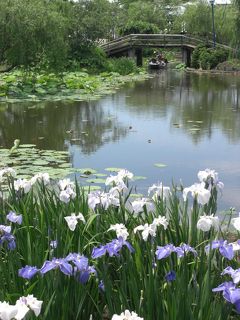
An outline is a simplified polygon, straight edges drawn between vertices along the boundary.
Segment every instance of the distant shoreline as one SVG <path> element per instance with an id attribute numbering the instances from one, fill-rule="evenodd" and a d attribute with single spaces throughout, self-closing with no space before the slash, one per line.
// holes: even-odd
<path id="1" fill-rule="evenodd" d="M 189 72 L 201 74 L 225 74 L 236 75 L 240 75 L 240 70 L 233 71 L 229 70 L 219 70 L 215 69 L 207 70 L 198 69 L 190 68 L 189 67 L 184 70 L 187 72 Z"/>

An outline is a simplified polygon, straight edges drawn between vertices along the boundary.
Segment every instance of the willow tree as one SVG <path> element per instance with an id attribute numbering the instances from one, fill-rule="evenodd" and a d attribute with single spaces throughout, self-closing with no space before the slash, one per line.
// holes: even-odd
<path id="1" fill-rule="evenodd" d="M 45 59 L 50 66 L 56 67 L 62 65 L 67 55 L 68 45 L 66 40 L 67 36 L 67 19 L 54 6 L 54 2 L 52 3 L 40 0 L 16 0 L 14 1 L 9 0 L 5 1 L 0 1 L 0 40 L 0 63 L 5 62 L 13 66 L 23 65 L 24 67 L 33 65 L 40 61 Z"/>

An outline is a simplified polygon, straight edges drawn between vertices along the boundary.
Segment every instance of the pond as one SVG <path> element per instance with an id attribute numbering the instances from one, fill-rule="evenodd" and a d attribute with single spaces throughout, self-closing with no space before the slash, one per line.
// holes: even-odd
<path id="1" fill-rule="evenodd" d="M 0 104 L 0 146 L 7 148 L 12 147 L 14 139 L 20 139 L 22 143 L 34 143 L 41 149 L 69 150 L 73 166 L 77 168 L 94 168 L 100 173 L 108 173 L 104 169 L 110 167 L 126 168 L 138 176 L 147 177 L 134 183 L 137 187 L 136 192 L 146 194 L 148 187 L 154 183 L 162 181 L 164 185 L 171 185 L 172 181 L 176 183 L 182 182 L 184 186 L 189 186 L 197 181 L 197 172 L 206 168 L 214 169 L 219 172 L 220 179 L 225 185 L 220 201 L 220 209 L 226 209 L 233 206 L 240 211 L 240 92 L 240 78 L 229 75 L 222 75 L 192 74 L 170 70 L 165 70 L 155 74 L 151 79 L 144 82 L 131 83 L 120 89 L 117 93 L 105 97 L 98 101 L 80 102 L 67 102 L 5 103 Z M 163 164 L 158 167 L 153 164 Z"/>

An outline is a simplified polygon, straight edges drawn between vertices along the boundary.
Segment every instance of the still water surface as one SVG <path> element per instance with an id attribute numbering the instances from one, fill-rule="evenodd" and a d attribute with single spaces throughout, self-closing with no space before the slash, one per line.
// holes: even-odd
<path id="1" fill-rule="evenodd" d="M 156 74 L 151 80 L 129 84 L 117 92 L 98 101 L 65 103 L 61 102 L 52 102 L 0 104 L 0 145 L 8 148 L 12 146 L 14 139 L 20 139 L 22 143 L 36 143 L 38 148 L 46 149 L 69 150 L 73 166 L 79 168 L 92 167 L 102 173 L 106 167 L 119 167 L 126 168 L 136 175 L 146 176 L 148 179 L 135 182 L 138 192 L 146 193 L 147 187 L 158 181 L 162 181 L 164 185 L 170 185 L 172 181 L 177 183 L 181 180 L 185 187 L 197 182 L 197 172 L 206 168 L 212 168 L 219 172 L 220 179 L 224 182 L 225 186 L 220 202 L 221 209 L 233 207 L 240 211 L 240 78 L 229 75 L 201 75 L 167 70 Z M 163 163 L 168 165 L 164 168 L 156 168 L 153 163 Z"/>

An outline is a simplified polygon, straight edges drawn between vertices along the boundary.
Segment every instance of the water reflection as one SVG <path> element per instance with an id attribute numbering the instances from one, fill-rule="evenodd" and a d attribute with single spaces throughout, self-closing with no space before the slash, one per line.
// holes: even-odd
<path id="1" fill-rule="evenodd" d="M 217 170 L 226 187 L 220 202 L 222 208 L 233 206 L 240 206 L 239 190 L 240 172 L 239 168 L 240 144 L 240 77 L 190 74 L 168 70 L 160 73 L 148 81 L 128 84 L 114 95 L 107 96 L 96 102 L 55 102 L 0 104 L 0 145 L 9 148 L 15 139 L 19 138 L 22 143 L 35 143 L 40 149 L 52 149 L 63 150 L 67 149 L 71 152 L 73 167 L 91 167 L 103 172 L 106 167 L 124 167 L 138 175 L 146 176 L 147 180 L 137 181 L 138 192 L 145 193 L 150 184 L 162 181 L 166 185 L 171 185 L 173 180 L 177 183 L 181 180 L 186 187 L 197 181 L 196 173 L 208 167 Z M 155 168 L 154 164 L 160 162 L 168 165 L 163 169 Z"/>
<path id="2" fill-rule="evenodd" d="M 127 94 L 126 103 L 133 114 L 145 114 L 147 118 L 156 116 L 165 118 L 171 113 L 171 125 L 174 129 L 178 128 L 190 136 L 193 142 L 197 144 L 205 137 L 211 139 L 212 131 L 216 128 L 221 129 L 231 142 L 235 142 L 239 140 L 240 136 L 240 113 L 239 109 L 240 103 L 240 78 L 227 75 L 222 75 L 190 74 L 182 72 L 172 72 L 170 71 L 161 73 L 150 81 L 146 83 L 137 84 L 135 88 L 128 90 Z"/>
<path id="3" fill-rule="evenodd" d="M 100 102 L 86 102 L 66 104 L 62 103 L 41 102 L 36 104 L 29 103 L 13 104 L 2 104 L 0 110 L 0 145 L 4 147 L 10 147 L 16 138 L 20 139 L 22 143 L 35 143 L 39 148 L 46 149 L 52 149 L 61 150 L 66 149 L 68 145 L 79 145 L 83 154 L 88 154 L 94 152 L 103 145 L 111 141 L 116 141 L 127 135 L 128 129 L 119 123 L 118 119 L 112 116 L 110 112 L 105 111 Z"/>

